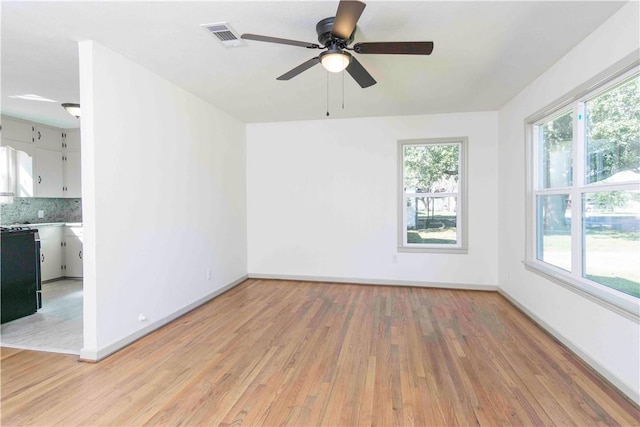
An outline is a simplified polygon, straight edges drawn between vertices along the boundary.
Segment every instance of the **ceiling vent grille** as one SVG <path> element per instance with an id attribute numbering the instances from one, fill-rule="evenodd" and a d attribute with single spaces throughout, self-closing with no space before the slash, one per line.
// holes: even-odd
<path id="1" fill-rule="evenodd" d="M 236 31 L 226 22 L 217 22 L 219 23 L 203 24 L 201 26 L 222 43 L 227 48 L 234 47 L 245 46 L 246 44 L 240 37 Z"/>

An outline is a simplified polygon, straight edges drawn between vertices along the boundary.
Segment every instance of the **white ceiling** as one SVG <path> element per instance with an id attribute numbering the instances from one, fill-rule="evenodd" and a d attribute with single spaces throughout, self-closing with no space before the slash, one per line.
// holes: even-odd
<path id="1" fill-rule="evenodd" d="M 601 1 L 521 1 L 515 2 L 485 1 L 369 1 L 358 24 L 357 41 L 434 41 L 435 47 L 432 56 L 356 55 L 359 60 L 379 83 L 363 90 L 347 74 L 344 79 L 344 111 L 342 107 L 342 74 L 330 75 L 319 65 L 288 81 L 277 81 L 276 77 L 318 54 L 318 50 L 250 41 L 244 47 L 226 48 L 199 25 L 226 20 L 237 31 L 312 42 L 317 42 L 315 26 L 318 21 L 335 14 L 338 1 L 310 1 L 92 2 L 50 2 L 2 1 L 2 82 L 1 103 L 2 113 L 64 127 L 78 127 L 78 121 L 63 111 L 59 104 L 63 102 L 79 102 L 77 41 L 92 39 L 135 61 L 245 122 L 325 119 L 328 78 L 331 118 L 496 110 L 555 62 L 621 7 L 625 2 Z M 49 103 L 13 99 L 8 96 L 33 93 L 59 102 Z"/>

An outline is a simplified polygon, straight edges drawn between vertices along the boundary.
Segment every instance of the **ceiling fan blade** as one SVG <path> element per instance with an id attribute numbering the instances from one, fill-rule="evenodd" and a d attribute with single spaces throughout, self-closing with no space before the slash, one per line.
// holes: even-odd
<path id="1" fill-rule="evenodd" d="M 356 25 L 366 5 L 365 3 L 359 1 L 349 0 L 341 0 L 338 7 L 334 21 L 333 27 L 331 33 L 332 36 L 344 39 L 349 39 L 356 27 Z"/>
<path id="2" fill-rule="evenodd" d="M 273 43 L 289 45 L 314 49 L 321 47 L 318 44 L 280 38 L 246 33 L 241 35 L 241 39 Z"/>
<path id="3" fill-rule="evenodd" d="M 315 57 L 311 59 L 294 68 L 286 73 L 277 78 L 277 80 L 288 80 L 294 77 L 312 67 L 320 62 L 319 57 Z"/>
<path id="4" fill-rule="evenodd" d="M 348 67 L 347 66 L 346 70 L 362 88 L 365 88 L 373 85 L 377 83 L 373 77 L 369 74 L 359 61 L 354 57 L 352 57 Z"/>
<path id="5" fill-rule="evenodd" d="M 356 53 L 363 54 L 392 54 L 415 55 L 431 55 L 434 46 L 433 42 L 363 42 L 361 43 L 356 43 L 353 48 Z"/>

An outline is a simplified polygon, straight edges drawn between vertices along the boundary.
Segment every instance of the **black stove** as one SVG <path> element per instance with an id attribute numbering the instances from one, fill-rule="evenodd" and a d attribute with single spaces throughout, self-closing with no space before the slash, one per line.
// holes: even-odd
<path id="1" fill-rule="evenodd" d="M 1 226 L 0 231 L 1 240 L 0 285 L 0 324 L 35 313 L 41 305 L 40 241 L 37 229 L 33 229 L 27 226 Z"/>

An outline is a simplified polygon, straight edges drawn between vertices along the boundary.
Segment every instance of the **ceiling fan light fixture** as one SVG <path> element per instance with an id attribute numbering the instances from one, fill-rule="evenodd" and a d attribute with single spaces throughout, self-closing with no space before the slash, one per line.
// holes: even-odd
<path id="1" fill-rule="evenodd" d="M 329 51 L 323 52 L 319 55 L 320 60 L 323 66 L 327 71 L 337 73 L 342 71 L 347 68 L 350 63 L 351 59 L 351 55 L 348 53 L 338 49 L 330 49 Z"/>
<path id="2" fill-rule="evenodd" d="M 79 104 L 71 103 L 63 103 L 62 106 L 67 112 L 77 118 L 80 118 L 81 114 L 80 106 Z"/>

